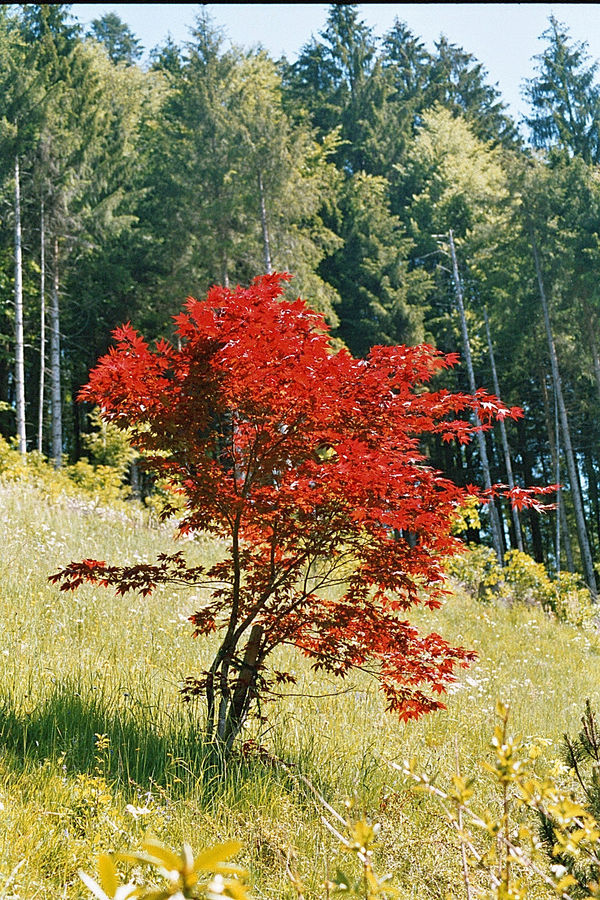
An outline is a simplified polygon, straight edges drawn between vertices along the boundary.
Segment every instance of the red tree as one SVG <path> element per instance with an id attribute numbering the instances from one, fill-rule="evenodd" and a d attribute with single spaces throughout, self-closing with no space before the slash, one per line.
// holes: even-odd
<path id="1" fill-rule="evenodd" d="M 176 317 L 180 349 L 162 340 L 152 350 L 128 324 L 115 332 L 116 344 L 94 369 L 80 398 L 99 404 L 106 419 L 130 428 L 150 470 L 168 478 L 184 495 L 187 509 L 178 527 L 181 533 L 208 531 L 228 540 L 228 556 L 210 569 L 188 566 L 181 553 L 160 557 L 155 566 L 114 567 L 93 559 L 71 564 L 52 578 L 68 590 L 86 581 L 149 593 L 159 582 L 208 586 L 207 601 L 191 618 L 196 636 L 218 631 L 220 642 L 209 670 L 188 682 L 187 690 L 207 697 L 207 736 L 230 748 L 254 699 L 276 681 L 292 680 L 288 673 L 269 672 L 266 663 L 273 649 L 285 643 L 296 647 L 318 668 L 343 676 L 353 669 L 367 669 L 377 675 L 389 707 L 405 720 L 443 706 L 437 697 L 474 654 L 451 646 L 437 634 L 422 636 L 403 616 L 414 603 L 436 608 L 444 591 L 443 558 L 460 547 L 450 533 L 455 512 L 468 493 L 427 464 L 419 448 L 423 435 L 438 434 L 445 440 L 468 441 L 476 427 L 463 417 L 475 411 L 484 425 L 496 417 L 520 415 L 481 390 L 473 396 L 424 389 L 434 375 L 457 361 L 429 347 L 374 347 L 365 360 L 331 348 L 324 319 L 299 300 L 292 303 L 280 300 L 282 275 L 260 277 L 247 289 L 212 288 L 204 302 L 188 299 L 186 312 Z M 517 502 L 534 502 L 522 490 Z"/>

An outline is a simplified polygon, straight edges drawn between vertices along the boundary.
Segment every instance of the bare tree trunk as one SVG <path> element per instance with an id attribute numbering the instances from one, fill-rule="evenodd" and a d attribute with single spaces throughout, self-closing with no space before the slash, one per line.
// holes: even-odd
<path id="1" fill-rule="evenodd" d="M 598 395 L 600 400 L 600 359 L 598 349 L 592 328 L 590 330 L 590 340 L 593 362 L 594 371 Z"/>
<path id="2" fill-rule="evenodd" d="M 42 198 L 41 204 L 40 225 L 40 365 L 39 388 L 38 429 L 37 447 L 39 452 L 43 452 L 43 434 L 44 412 L 46 337 L 46 312 L 45 289 L 45 217 L 44 202 Z"/>
<path id="3" fill-rule="evenodd" d="M 515 484 L 512 467 L 511 457 L 508 442 L 505 424 L 502 418 L 499 423 L 506 470 L 508 483 L 510 489 L 514 488 Z M 497 397 L 501 397 L 489 324 L 487 310 L 484 310 L 484 316 L 487 340 L 494 386 L 494 391 Z M 521 527 L 519 513 L 516 507 L 511 505 L 512 516 L 515 530 L 515 534 L 518 550 L 523 551 L 523 544 Z"/>
<path id="4" fill-rule="evenodd" d="M 587 303 L 584 302 L 583 309 L 586 320 L 589 325 L 587 332 L 592 357 L 594 373 L 598 397 L 600 400 L 600 357 L 596 340 L 595 335 L 597 319 L 590 309 Z"/>
<path id="5" fill-rule="evenodd" d="M 533 453 L 530 451 L 524 419 L 522 418 L 517 420 L 516 425 L 517 429 L 519 446 L 521 451 L 522 467 L 522 472 L 524 483 L 529 485 L 533 484 L 534 478 L 533 474 L 534 460 Z M 530 525 L 531 543 L 531 554 L 536 562 L 545 563 L 543 543 L 540 525 L 540 513 L 532 507 L 526 511 L 526 517 Z"/>
<path id="6" fill-rule="evenodd" d="M 559 487 L 557 494 L 557 547 L 560 548 L 560 537 L 562 533 L 562 541 L 565 551 L 568 571 L 574 573 L 575 569 L 564 500 L 562 496 L 562 491 Z M 544 406 L 546 425 L 552 460 L 553 469 L 555 473 L 556 483 L 560 483 L 560 457 L 559 448 L 556 444 L 556 438 L 558 434 L 558 429 L 553 428 L 548 394 L 545 377 L 542 372 L 541 377 L 542 393 L 544 400 Z M 557 567 L 560 565 L 560 553 L 557 549 Z"/>
<path id="7" fill-rule="evenodd" d="M 270 246 L 270 241 L 267 217 L 263 182 L 262 178 L 262 174 L 259 170 L 258 177 L 258 182 L 260 202 L 261 223 L 263 238 L 263 246 L 265 271 L 268 275 L 272 273 L 272 268 Z"/>
<path id="8" fill-rule="evenodd" d="M 18 446 L 19 451 L 22 455 L 26 454 L 25 394 L 24 353 L 23 316 L 22 252 L 21 210 L 20 187 L 20 173 L 18 155 L 15 159 L 14 175 L 15 179 L 14 200 L 14 267 L 15 271 L 14 290 L 15 316 L 15 377 L 16 399 L 16 419 Z"/>
<path id="9" fill-rule="evenodd" d="M 460 316 L 464 352 L 468 373 L 471 393 L 475 393 L 476 386 L 469 339 L 461 284 L 459 275 L 453 233 L 450 229 L 449 234 L 449 240 L 453 269 L 453 274 L 456 297 Z M 495 503 L 490 498 L 489 509 L 493 545 L 500 565 L 503 566 L 503 544 L 501 527 Z M 484 433 L 479 429 L 476 434 L 484 477 L 484 483 L 487 490 L 491 490 L 492 484 Z"/>
<path id="10" fill-rule="evenodd" d="M 230 285 L 228 271 L 228 259 L 226 253 L 223 253 L 222 260 L 222 274 L 223 286 L 228 289 Z"/>
<path id="11" fill-rule="evenodd" d="M 59 253 L 58 240 L 55 236 L 53 250 L 53 275 L 50 310 L 50 362 L 51 384 L 51 412 L 52 428 L 51 455 L 55 467 L 59 468 L 62 463 L 62 410 L 61 387 L 60 336 L 59 287 Z"/>
<path id="12" fill-rule="evenodd" d="M 584 570 L 584 576 L 594 603 L 598 599 L 595 573 L 587 531 L 582 497 L 580 489 L 578 472 L 572 445 L 557 356 L 553 336 L 537 246 L 534 231 L 530 228 L 531 243 L 540 297 L 542 305 L 545 326 L 549 349 L 553 382 L 558 404 L 559 414 L 575 515 L 578 538 Z"/>

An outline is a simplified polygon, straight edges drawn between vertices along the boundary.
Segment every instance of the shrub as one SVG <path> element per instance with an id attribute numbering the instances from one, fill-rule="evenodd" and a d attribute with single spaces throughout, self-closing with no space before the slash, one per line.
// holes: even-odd
<path id="1" fill-rule="evenodd" d="M 484 545 L 472 545 L 466 552 L 448 560 L 447 567 L 449 575 L 472 595 L 483 601 L 489 602 L 495 599 L 525 604 L 536 604 L 555 615 L 558 620 L 579 626 L 590 625 L 595 612 L 589 593 L 580 576 L 573 573 L 561 572 L 554 581 L 550 578 L 543 564 L 535 562 L 530 556 L 519 550 L 509 550 L 505 556 L 505 566 L 500 568 L 494 550 Z"/>

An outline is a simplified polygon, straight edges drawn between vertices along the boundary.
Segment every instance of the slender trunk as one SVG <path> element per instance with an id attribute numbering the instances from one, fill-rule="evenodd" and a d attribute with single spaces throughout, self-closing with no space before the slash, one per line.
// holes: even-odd
<path id="1" fill-rule="evenodd" d="M 215 676 L 218 672 L 218 693 L 220 697 L 217 714 L 216 732 L 218 742 L 225 743 L 228 713 L 231 701 L 231 692 L 229 682 L 229 672 L 237 647 L 236 630 L 238 624 L 241 584 L 241 567 L 239 530 L 240 526 L 240 518 L 239 514 L 232 526 L 232 553 L 233 575 L 231 609 L 227 631 L 217 657 L 219 663 L 215 669 Z M 207 731 L 212 731 L 213 722 L 209 722 Z"/>
<path id="2" fill-rule="evenodd" d="M 600 400 L 600 357 L 595 335 L 597 318 L 593 315 L 586 302 L 584 305 L 584 312 L 586 320 L 590 326 L 587 331 L 593 363 L 594 374 L 595 378 L 598 397 Z"/>
<path id="3" fill-rule="evenodd" d="M 40 365 L 39 388 L 38 429 L 37 448 L 41 454 L 43 450 L 44 395 L 45 391 L 45 367 L 46 345 L 45 270 L 45 217 L 44 202 L 42 199 L 40 218 Z"/>
<path id="4" fill-rule="evenodd" d="M 520 418 L 516 423 L 522 462 L 522 472 L 524 483 L 530 485 L 534 484 L 533 471 L 533 461 L 528 442 L 524 419 Z M 536 562 L 544 563 L 543 543 L 539 521 L 541 515 L 534 509 L 528 509 L 527 513 L 531 534 L 531 546 L 532 550 L 531 554 Z"/>
<path id="5" fill-rule="evenodd" d="M 557 536 L 556 540 L 557 550 L 557 567 L 560 566 L 560 551 L 561 535 L 567 562 L 567 568 L 570 573 L 575 571 L 565 506 L 560 487 L 557 491 Z M 545 377 L 542 372 L 541 377 L 542 394 L 544 401 L 544 408 L 546 424 L 554 474 L 554 479 L 558 485 L 560 481 L 560 449 L 556 444 L 556 438 L 559 433 L 557 420 L 553 429 L 547 386 Z"/>
<path id="6" fill-rule="evenodd" d="M 22 455 L 26 454 L 25 396 L 23 315 L 22 258 L 21 207 L 20 190 L 20 175 L 18 155 L 15 159 L 14 175 L 15 179 L 14 206 L 14 268 L 15 272 L 14 291 L 15 313 L 15 377 L 16 399 L 16 419 L 18 446 L 19 451 Z"/>
<path id="7" fill-rule="evenodd" d="M 460 317 L 464 354 L 468 372 L 470 389 L 473 394 L 476 390 L 476 385 L 472 360 L 461 284 L 459 275 L 453 233 L 450 229 L 449 234 L 449 240 L 452 262 L 455 291 Z M 492 532 L 492 540 L 499 564 L 503 566 L 503 545 L 501 527 L 495 503 L 490 499 L 489 506 L 490 520 Z M 476 433 L 486 489 L 491 491 L 492 483 L 484 433 L 479 429 Z"/>
<path id="8" fill-rule="evenodd" d="M 251 630 L 245 650 L 237 681 L 230 704 L 227 717 L 225 736 L 225 742 L 227 749 L 231 748 L 236 737 L 243 725 L 254 694 L 256 683 L 263 631 L 263 626 L 255 624 Z"/>
<path id="9" fill-rule="evenodd" d="M 77 399 L 79 385 L 73 381 L 71 383 L 71 403 L 72 425 L 72 452 L 75 460 L 80 460 L 82 453 L 82 444 L 81 440 L 82 424 L 81 420 L 83 411 Z M 106 428 L 105 423 L 102 428 Z"/>
<path id="10" fill-rule="evenodd" d="M 514 488 L 515 484 L 512 467 L 511 457 L 504 420 L 501 419 L 499 423 L 506 470 L 508 483 L 510 489 Z M 501 398 L 493 347 L 488 319 L 487 310 L 484 310 L 484 316 L 491 367 L 493 379 L 494 391 L 497 397 Z M 515 531 L 515 535 L 518 549 L 523 552 L 523 543 L 519 513 L 516 507 L 511 505 L 512 515 Z"/>
<path id="11" fill-rule="evenodd" d="M 591 534 L 592 539 L 591 543 L 594 544 L 594 531 L 596 538 L 600 538 L 600 500 L 599 496 L 597 475 L 591 450 L 587 449 L 584 454 L 584 459 L 587 479 L 589 487 L 590 499 L 594 513 L 594 523 L 595 527 Z M 590 427 L 589 432 L 592 432 Z"/>
<path id="12" fill-rule="evenodd" d="M 266 209 L 264 189 L 262 177 L 262 174 L 259 170 L 258 177 L 258 183 L 260 203 L 261 223 L 263 239 L 263 246 L 265 271 L 268 275 L 272 273 L 272 268 L 270 246 L 270 241 Z"/>
<path id="13" fill-rule="evenodd" d="M 60 336 L 59 287 L 59 253 L 58 238 L 54 237 L 53 258 L 52 287 L 50 309 L 50 364 L 51 386 L 51 422 L 52 426 L 51 455 L 55 467 L 60 468 L 62 461 L 62 411 L 61 388 Z"/>
<path id="14" fill-rule="evenodd" d="M 586 526 L 582 496 L 579 486 L 579 477 L 572 444 L 556 351 L 549 315 L 549 309 L 546 297 L 538 251 L 533 228 L 530 229 L 532 249 L 548 344 L 549 348 L 552 376 L 558 404 L 560 422 L 562 431 L 576 522 L 579 543 L 584 571 L 584 576 L 594 602 L 597 602 L 597 590 L 595 573 Z"/>
<path id="15" fill-rule="evenodd" d="M 600 398 L 600 359 L 597 345 L 593 334 L 593 330 L 590 328 L 590 342 L 592 354 L 594 372 L 598 395 L 599 400 Z"/>
<path id="16" fill-rule="evenodd" d="M 228 289 L 230 285 L 228 271 L 228 259 L 226 253 L 223 253 L 222 260 L 222 274 L 223 286 Z"/>
<path id="17" fill-rule="evenodd" d="M 136 458 L 131 462 L 130 473 L 130 484 L 133 497 L 138 500 L 141 500 L 142 496 L 141 489 L 139 472 L 139 468 Z"/>

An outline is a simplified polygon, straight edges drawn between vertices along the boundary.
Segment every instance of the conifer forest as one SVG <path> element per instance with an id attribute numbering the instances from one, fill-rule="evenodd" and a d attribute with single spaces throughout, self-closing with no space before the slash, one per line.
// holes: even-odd
<path id="1" fill-rule="evenodd" d="M 524 417 L 502 421 L 466 444 L 427 437 L 426 455 L 457 484 L 527 486 L 560 484 L 556 514 L 545 515 L 498 500 L 467 525 L 468 540 L 493 547 L 500 560 L 509 548 L 523 550 L 551 572 L 579 572 L 595 597 L 600 548 L 600 86 L 597 63 L 559 20 L 550 17 L 532 78 L 525 85 L 529 116 L 518 128 L 475 55 L 441 37 L 432 51 L 399 19 L 388 33 L 378 36 L 362 22 L 359 5 L 333 4 L 323 31 L 306 44 L 293 64 L 257 48 L 230 47 L 201 6 L 186 44 L 165 40 L 142 67 L 140 42 L 115 13 L 106 13 L 85 32 L 62 3 L 0 6 L 0 433 L 21 452 L 40 451 L 58 467 L 89 455 L 92 405 L 76 399 L 116 328 L 129 321 L 149 339 L 175 336 L 173 320 L 187 296 L 203 297 L 211 285 L 247 285 L 258 275 L 287 271 L 286 298 L 302 297 L 328 320 L 335 343 L 361 358 L 374 346 L 427 343 L 443 353 L 458 353 L 462 362 L 443 375 L 449 391 L 471 393 L 477 386 L 524 410 Z"/>

